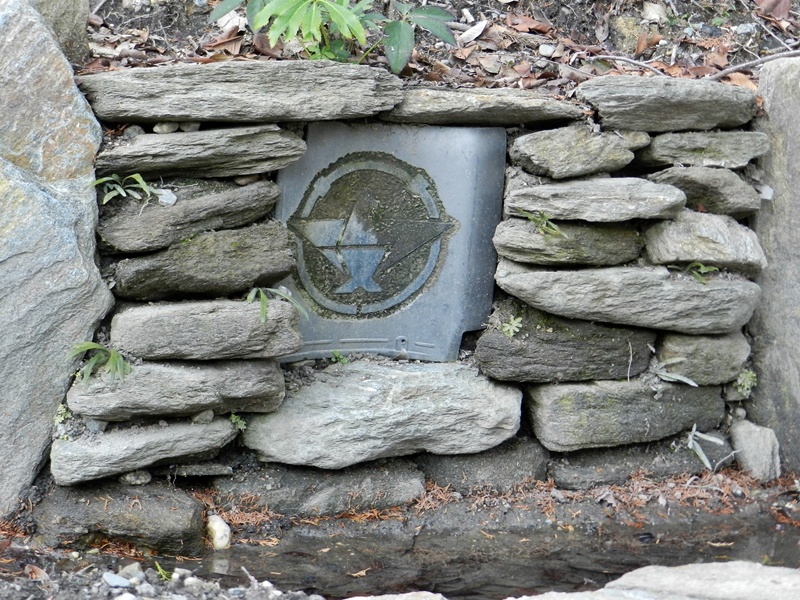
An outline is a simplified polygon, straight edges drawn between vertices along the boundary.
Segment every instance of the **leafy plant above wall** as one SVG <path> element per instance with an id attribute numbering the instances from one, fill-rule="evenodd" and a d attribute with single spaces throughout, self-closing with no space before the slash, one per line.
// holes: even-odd
<path id="1" fill-rule="evenodd" d="M 266 323 L 268 316 L 268 308 L 269 300 L 273 297 L 279 297 L 289 302 L 306 318 L 308 318 L 308 312 L 291 294 L 289 290 L 282 287 L 278 289 L 257 287 L 251 289 L 246 298 L 246 302 L 253 303 L 258 296 L 260 305 L 260 319 L 261 323 Z"/>
<path id="2" fill-rule="evenodd" d="M 86 341 L 76 344 L 69 353 L 69 357 L 73 358 L 91 351 L 91 355 L 79 371 L 85 385 L 88 386 L 88 381 L 93 374 L 96 368 L 104 367 L 109 377 L 109 384 L 113 385 L 116 380 L 124 381 L 124 377 L 130 373 L 131 366 L 117 350 L 107 347 L 95 342 Z"/>
<path id="3" fill-rule="evenodd" d="M 123 177 L 117 174 L 113 174 L 109 176 L 97 179 L 91 184 L 94 186 L 102 186 L 101 190 L 104 194 L 102 201 L 104 205 L 117 196 L 124 197 L 132 197 L 138 200 L 157 195 L 157 190 L 146 183 L 139 173 L 136 173 Z"/>

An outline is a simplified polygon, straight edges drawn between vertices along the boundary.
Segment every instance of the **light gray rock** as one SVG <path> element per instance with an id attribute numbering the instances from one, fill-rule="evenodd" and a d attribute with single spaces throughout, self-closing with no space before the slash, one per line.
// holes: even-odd
<path id="1" fill-rule="evenodd" d="M 745 420 L 735 420 L 731 425 L 732 446 L 736 451 L 736 460 L 740 467 L 750 475 L 761 482 L 767 482 L 780 477 L 781 469 L 779 454 L 780 447 L 776 434 L 772 429 L 760 426 Z"/>
<path id="2" fill-rule="evenodd" d="M 538 96 L 526 90 L 500 89 L 470 89 L 416 88 L 406 90 L 402 101 L 391 110 L 380 115 L 381 119 L 392 122 L 443 125 L 453 124 L 509 126 L 547 122 L 561 120 L 573 120 L 582 118 L 583 114 L 580 108 L 570 103 L 543 96 Z"/>
<path id="3" fill-rule="evenodd" d="M 144 134 L 134 137 L 129 143 L 111 147 L 100 152 L 95 163 L 99 175 L 138 173 L 144 176 L 166 176 L 173 175 L 203 177 L 229 177 L 274 171 L 294 162 L 306 151 L 305 143 L 293 133 L 281 129 L 274 124 L 243 127 L 162 134 Z"/>
<path id="4" fill-rule="evenodd" d="M 561 222 L 556 223 L 563 235 L 542 233 L 534 222 L 526 219 L 509 218 L 498 225 L 493 238 L 494 246 L 500 256 L 520 262 L 543 265 L 576 265 L 609 266 L 630 262 L 638 257 L 644 241 L 635 228 L 627 225 L 615 226 L 588 225 L 579 223 Z"/>
<path id="5" fill-rule="evenodd" d="M 680 189 L 687 195 L 687 207 L 716 214 L 727 214 L 737 217 L 747 216 L 761 208 L 761 198 L 754 188 L 744 181 L 734 172 L 726 169 L 707 167 L 672 167 L 648 176 L 650 181 L 672 185 Z"/>
<path id="6" fill-rule="evenodd" d="M 403 99 L 400 80 L 383 69 L 328 61 L 261 61 L 235 62 L 231 61 L 205 65 L 180 65 L 149 69 L 122 70 L 79 77 L 78 84 L 89 99 L 99 119 L 110 122 L 204 121 L 222 122 L 243 122 L 310 121 L 367 117 L 391 108 Z"/>
<path id="7" fill-rule="evenodd" d="M 760 296 L 760 286 L 748 281 L 709 278 L 705 285 L 686 275 L 673 275 L 665 268 L 616 267 L 570 271 L 553 271 L 533 268 L 501 259 L 495 278 L 499 287 L 534 307 L 561 316 L 674 331 L 692 334 L 713 334 L 728 333 L 739 329 L 749 320 Z"/>
<path id="8" fill-rule="evenodd" d="M 57 485 L 70 485 L 141 469 L 161 462 L 199 455 L 210 457 L 235 438 L 238 431 L 228 418 L 218 418 L 208 425 L 174 422 L 166 426 L 158 425 L 109 430 L 102 434 L 69 440 L 55 439 L 51 449 L 51 471 Z"/>
<path id="9" fill-rule="evenodd" d="M 116 313 L 112 320 L 110 337 L 113 345 L 141 358 L 155 360 L 171 359 L 202 360 L 269 358 L 291 353 L 301 348 L 300 338 L 295 328 L 298 320 L 297 310 L 286 301 L 270 300 L 266 323 L 260 322 L 260 304 L 230 301 L 215 301 L 133 306 Z"/>
<path id="10" fill-rule="evenodd" d="M 743 334 L 737 331 L 723 336 L 695 336 L 676 334 L 666 334 L 661 338 L 657 351 L 657 358 L 660 363 L 680 359 L 685 360 L 663 367 L 666 371 L 688 377 L 699 385 L 714 385 L 733 381 L 742 369 L 750 354 L 750 346 Z"/>
<path id="11" fill-rule="evenodd" d="M 4 0 L 0 5 L 0 48 L 4 65 L 0 72 L 0 105 L 4 114 L 0 122 L 0 330 L 3 339 L 0 349 L 1 410 L 0 433 L 3 442 L 0 454 L 0 520 L 15 512 L 46 457 L 53 427 L 53 414 L 63 398 L 78 361 L 67 357 L 72 345 L 91 338 L 97 324 L 114 302 L 94 264 L 96 209 L 94 198 L 92 161 L 100 141 L 100 128 L 72 81 L 72 71 L 39 14 L 22 0 Z"/>
<path id="12" fill-rule="evenodd" d="M 650 141 L 649 135 L 642 132 L 616 132 L 594 133 L 584 125 L 568 127 L 531 133 L 518 137 L 510 147 L 509 152 L 513 164 L 519 165 L 531 174 L 548 176 L 557 179 L 619 170 L 633 161 L 634 157 L 633 151 L 646 146 Z"/>
<path id="13" fill-rule="evenodd" d="M 241 227 L 267 215 L 274 206 L 280 193 L 280 188 L 271 181 L 261 181 L 245 186 L 200 180 L 177 181 L 175 191 L 178 201 L 172 206 L 164 206 L 152 201 L 145 204 L 129 199 L 116 198 L 101 209 L 101 216 L 97 229 L 100 241 L 105 244 L 104 252 L 117 252 L 138 253 L 162 249 L 203 231 Z"/>
<path id="14" fill-rule="evenodd" d="M 465 495 L 478 490 L 489 488 L 500 493 L 511 491 L 518 485 L 536 480 L 545 481 L 549 452 L 532 437 L 515 437 L 499 446 L 477 454 L 451 456 L 424 454 L 415 457 L 415 462 L 424 473 L 427 480 Z"/>
<path id="15" fill-rule="evenodd" d="M 181 363 L 143 363 L 134 365 L 124 381 L 109 385 L 103 378 L 93 377 L 86 386 L 83 382 L 76 382 L 67 395 L 67 405 L 72 412 L 81 416 L 109 421 L 121 421 L 133 418 L 158 415 L 169 416 L 189 416 L 205 411 L 226 412 L 269 412 L 277 409 L 284 398 L 284 374 L 276 362 L 265 360 L 225 361 L 189 364 Z"/>
<path id="16" fill-rule="evenodd" d="M 423 450 L 439 454 L 458 454 L 479 452 L 497 445 L 514 435 L 519 427 L 521 392 L 517 388 L 492 382 L 472 369 L 458 364 L 422 364 L 392 365 L 369 362 L 352 362 L 347 365 L 335 365 L 320 373 L 311 384 L 288 393 L 281 409 L 269 415 L 250 416 L 243 438 L 245 445 L 257 451 L 262 460 L 335 469 L 378 458 L 412 454 Z"/>
<path id="17" fill-rule="evenodd" d="M 724 416 L 724 405 L 719 387 L 694 388 L 686 385 L 660 383 L 656 392 L 646 381 L 635 379 L 630 381 L 600 381 L 581 383 L 531 385 L 526 387 L 526 409 L 530 416 L 537 439 L 550 451 L 567 452 L 590 448 L 607 447 L 658 440 L 691 428 L 695 423 L 700 431 L 715 428 Z"/>
<path id="18" fill-rule="evenodd" d="M 61 49 L 69 60 L 76 64 L 82 64 L 89 56 L 88 38 L 86 32 L 86 25 L 90 9 L 90 0 L 32 0 L 33 7 L 37 9 L 54 33 Z"/>
<path id="19" fill-rule="evenodd" d="M 593 78 L 581 84 L 577 90 L 577 97 L 596 107 L 605 127 L 638 131 L 659 132 L 686 130 L 705 130 L 736 127 L 745 124 L 755 116 L 757 108 L 756 95 L 751 91 L 741 87 L 726 85 L 716 82 L 665 77 L 622 76 Z"/>
<path id="20" fill-rule="evenodd" d="M 754 337 L 754 364 L 759 383 L 753 394 L 754 401 L 748 408 L 751 417 L 757 423 L 773 429 L 780 443 L 785 469 L 800 472 L 800 418 L 800 355 L 797 351 L 797 341 L 800 337 L 800 315 L 797 310 L 798 294 L 796 281 L 800 281 L 800 205 L 797 200 L 797 193 L 800 188 L 800 171 L 795 157 L 800 155 L 800 125 L 798 121 L 800 106 L 795 91 L 800 84 L 800 68 L 795 60 L 783 59 L 765 65 L 761 75 L 760 90 L 768 116 L 756 121 L 756 128 L 770 136 L 771 151 L 759 163 L 765 174 L 765 182 L 774 188 L 774 200 L 766 203 L 755 219 L 755 228 L 769 263 L 757 279 L 763 290 L 762 300 L 749 327 Z"/>
<path id="21" fill-rule="evenodd" d="M 289 275 L 295 266 L 294 243 L 286 227 L 274 221 L 265 224 L 239 229 L 203 233 L 155 254 L 121 260 L 112 266 L 115 295 L 120 298 L 144 301 L 156 300 L 178 296 L 195 295 L 210 297 L 226 296 L 256 287 L 267 287 Z"/>
<path id="22" fill-rule="evenodd" d="M 638 178 L 599 178 L 512 189 L 505 197 L 505 210 L 507 214 L 518 216 L 520 210 L 545 213 L 551 219 L 578 220 L 593 222 L 615 222 L 633 219 L 662 219 L 675 217 L 685 205 L 686 199 L 684 193 L 672 186 L 654 183 Z"/>
<path id="23" fill-rule="evenodd" d="M 380 510 L 407 504 L 425 494 L 425 483 L 423 474 L 410 460 L 392 459 L 331 471 L 323 471 L 316 469 L 271 464 L 241 477 L 216 479 L 214 483 L 215 489 L 223 495 L 258 497 L 256 505 L 287 515 L 335 515 L 349 511 Z"/>
<path id="24" fill-rule="evenodd" d="M 638 152 L 636 158 L 638 163 L 648 166 L 680 165 L 689 166 L 718 167 L 733 169 L 744 167 L 753 159 L 765 155 L 769 149 L 769 140 L 765 134 L 757 132 L 691 132 L 689 133 L 668 133 L 654 137 L 649 146 Z"/>
<path id="25" fill-rule="evenodd" d="M 33 516 L 37 525 L 37 540 L 45 546 L 56 547 L 62 543 L 88 542 L 99 533 L 116 540 L 134 543 L 138 548 L 150 548 L 166 554 L 185 556 L 200 556 L 204 551 L 203 531 L 204 506 L 188 493 L 170 485 L 159 483 L 135 487 L 123 486 L 112 483 L 102 483 L 88 490 L 83 487 L 72 488 L 56 487 L 37 505 Z"/>
<path id="26" fill-rule="evenodd" d="M 665 265 L 684 264 L 695 262 L 720 268 L 753 273 L 762 270 L 767 264 L 765 256 L 754 231 L 740 224 L 730 216 L 696 212 L 685 208 L 674 220 L 657 223 L 648 227 L 644 233 L 646 254 L 651 263 Z"/>
<path id="27" fill-rule="evenodd" d="M 655 343 L 656 332 L 616 327 L 577 320 L 565 319 L 539 311 L 518 301 L 510 300 L 500 303 L 490 320 L 490 325 L 479 338 L 475 354 L 481 372 L 495 379 L 525 382 L 583 381 L 593 379 L 618 379 L 637 375 L 648 367 L 651 355 L 648 346 Z M 510 322 L 512 318 L 521 319 L 519 331 L 511 337 L 501 331 L 502 324 Z"/>

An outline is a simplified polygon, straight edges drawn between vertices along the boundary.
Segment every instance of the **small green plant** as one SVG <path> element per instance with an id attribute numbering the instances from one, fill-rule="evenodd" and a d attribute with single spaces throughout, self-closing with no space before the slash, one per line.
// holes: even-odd
<path id="1" fill-rule="evenodd" d="M 399 20 L 389 21 L 384 25 L 385 38 L 383 42 L 385 54 L 393 73 L 398 74 L 403 70 L 410 60 L 415 44 L 414 24 L 446 43 L 456 46 L 457 42 L 446 23 L 454 19 L 453 15 L 441 8 L 433 6 L 423 6 L 419 7 L 394 0 L 394 8 L 400 16 Z"/>
<path id="2" fill-rule="evenodd" d="M 161 567 L 157 560 L 154 565 L 158 574 L 159 578 L 164 581 L 170 581 L 172 574 Z"/>
<path id="3" fill-rule="evenodd" d="M 343 365 L 349 364 L 349 359 L 344 356 L 337 350 L 332 350 L 332 356 L 329 360 L 333 363 L 337 363 Z"/>
<path id="4" fill-rule="evenodd" d="M 290 291 L 285 288 L 278 289 L 257 287 L 250 290 L 246 299 L 247 303 L 253 303 L 258 296 L 260 305 L 260 320 L 263 324 L 267 322 L 269 300 L 273 297 L 277 296 L 289 302 L 306 318 L 308 318 L 308 313 L 304 307 L 293 298 Z"/>
<path id="5" fill-rule="evenodd" d="M 677 358 L 668 359 L 657 364 L 654 370 L 655 375 L 659 377 L 662 380 L 668 382 L 681 382 L 694 387 L 698 387 L 697 383 L 691 379 L 685 376 L 667 371 L 666 367 L 684 362 L 686 359 L 682 357 L 675 357 Z"/>
<path id="6" fill-rule="evenodd" d="M 125 197 L 129 196 L 139 200 L 157 195 L 156 190 L 144 181 L 142 177 L 138 172 L 125 177 L 115 174 L 105 177 L 97 179 L 91 184 L 94 186 L 102 186 L 102 191 L 104 194 L 102 201 L 103 205 L 107 204 L 110 200 L 118 196 Z"/>
<path id="7" fill-rule="evenodd" d="M 740 372 L 734 384 L 734 388 L 744 397 L 749 397 L 753 389 L 757 384 L 757 375 L 752 369 L 746 369 Z"/>
<path id="8" fill-rule="evenodd" d="M 56 424 L 61 424 L 67 421 L 72 418 L 72 413 L 65 404 L 60 404 L 57 409 L 56 414 L 54 420 Z"/>
<path id="9" fill-rule="evenodd" d="M 69 354 L 69 358 L 73 358 L 88 352 L 92 353 L 84 365 L 79 372 L 86 386 L 88 386 L 88 382 L 96 368 L 103 367 L 108 374 L 109 378 L 109 384 L 113 385 L 116 380 L 124 381 L 124 377 L 130 373 L 131 366 L 117 350 L 109 348 L 97 343 L 88 341 L 76 344 L 71 350 Z"/>
<path id="10" fill-rule="evenodd" d="M 234 426 L 240 431 L 243 431 L 247 429 L 247 424 L 244 418 L 234 413 L 230 413 L 229 419 Z"/>
<path id="11" fill-rule="evenodd" d="M 700 262 L 692 262 L 684 267 L 673 265 L 668 265 L 667 269 L 679 270 L 691 275 L 699 282 L 705 285 L 707 281 L 706 275 L 710 273 L 719 271 L 718 267 L 707 266 Z"/>
<path id="12" fill-rule="evenodd" d="M 557 235 L 566 238 L 568 237 L 556 224 L 550 221 L 550 216 L 544 212 L 538 211 L 530 212 L 517 208 L 516 210 L 518 214 L 526 218 L 533 223 L 537 232 L 543 235 Z"/>
<path id="13" fill-rule="evenodd" d="M 520 331 L 522 323 L 522 317 L 517 317 L 511 316 L 508 321 L 501 324 L 501 331 L 507 338 L 511 339 Z"/>
<path id="14" fill-rule="evenodd" d="M 702 433 L 698 431 L 695 423 L 689 433 L 687 441 L 687 447 L 695 452 L 698 457 L 703 463 L 706 468 L 712 471 L 716 469 L 711 464 L 699 442 L 700 439 L 718 445 L 722 445 L 724 444 L 723 440 Z"/>

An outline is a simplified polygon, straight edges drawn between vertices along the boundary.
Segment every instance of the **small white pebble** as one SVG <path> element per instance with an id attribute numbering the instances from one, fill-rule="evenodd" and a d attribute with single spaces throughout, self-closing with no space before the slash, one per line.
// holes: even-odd
<path id="1" fill-rule="evenodd" d="M 163 122 L 154 124 L 153 131 L 158 134 L 163 134 L 176 132 L 179 128 L 179 124 L 174 122 Z"/>
<path id="2" fill-rule="evenodd" d="M 213 548 L 217 550 L 228 548 L 231 542 L 231 531 L 229 526 L 222 518 L 217 515 L 210 515 L 208 518 L 207 527 L 207 531 L 212 543 Z"/>

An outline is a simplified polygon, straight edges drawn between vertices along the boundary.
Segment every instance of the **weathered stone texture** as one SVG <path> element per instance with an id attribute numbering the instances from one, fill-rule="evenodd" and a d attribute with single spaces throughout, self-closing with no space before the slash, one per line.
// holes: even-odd
<path id="1" fill-rule="evenodd" d="M 661 339 L 657 353 L 658 361 L 662 363 L 676 359 L 685 360 L 664 366 L 666 371 L 688 377 L 699 385 L 711 385 L 725 383 L 736 379 L 750 353 L 750 346 L 743 334 L 739 331 L 723 336 L 694 336 L 675 334 L 667 334 Z"/>
<path id="2" fill-rule="evenodd" d="M 510 147 L 509 151 L 512 163 L 517 164 L 530 173 L 559 179 L 619 170 L 629 164 L 634 158 L 633 151 L 646 146 L 650 141 L 650 136 L 643 132 L 605 133 L 594 133 L 584 125 L 579 125 L 527 134 L 517 138 Z"/>
<path id="3" fill-rule="evenodd" d="M 768 428 L 756 425 L 748 421 L 736 420 L 731 426 L 732 445 L 736 452 L 736 460 L 740 467 L 750 475 L 761 482 L 767 482 L 780 477 L 781 471 L 779 453 L 779 443 L 774 431 Z"/>
<path id="4" fill-rule="evenodd" d="M 77 65 L 83 64 L 89 56 L 89 49 L 86 25 L 90 10 L 90 0 L 32 0 L 31 4 L 37 9 L 53 32 L 62 50 L 68 59 Z"/>
<path id="5" fill-rule="evenodd" d="M 656 392 L 649 384 L 638 379 L 629 381 L 601 381 L 552 385 L 531 385 L 526 387 L 526 405 L 538 440 L 551 451 L 566 452 L 588 448 L 607 447 L 657 440 L 678 433 L 695 425 L 700 431 L 714 428 L 724 417 L 724 405 L 719 387 L 694 388 L 686 385 L 661 384 Z"/>
<path id="6" fill-rule="evenodd" d="M 112 320 L 110 336 L 113 345 L 141 358 L 155 360 L 172 359 L 201 360 L 270 358 L 293 352 L 300 348 L 300 338 L 295 328 L 298 316 L 295 308 L 286 301 L 270 300 L 266 322 L 261 323 L 259 303 L 215 301 L 133 306 L 116 313 Z"/>
<path id="7" fill-rule="evenodd" d="M 247 361 L 223 361 L 207 363 L 143 363 L 135 365 L 123 381 L 110 385 L 102 377 L 92 377 L 87 384 L 76 382 L 67 394 L 67 404 L 71 411 L 84 417 L 107 421 L 119 421 L 155 415 L 172 416 L 190 416 L 210 409 L 217 413 L 238 412 L 269 412 L 278 408 L 283 400 L 285 390 L 283 372 L 275 362 L 266 360 Z"/>
<path id="8" fill-rule="evenodd" d="M 423 450 L 439 454 L 458 454 L 479 452 L 497 445 L 514 435 L 519 427 L 521 392 L 513 387 L 492 382 L 472 369 L 456 364 L 387 365 L 370 362 L 352 362 L 345 367 L 333 366 L 319 374 L 311 384 L 288 393 L 281 409 L 269 415 L 256 415 L 249 418 L 243 439 L 245 445 L 257 451 L 262 460 L 335 469 L 378 458 L 412 454 Z"/>
<path id="9" fill-rule="evenodd" d="M 537 269 L 502 259 L 499 264 L 495 280 L 502 289 L 529 304 L 547 312 L 568 317 L 675 331 L 692 334 L 710 334 L 727 333 L 737 330 L 749 320 L 760 296 L 760 286 L 748 281 L 709 279 L 704 285 L 689 276 L 672 276 L 666 268 L 613 267 L 572 271 L 557 271 Z"/>
<path id="10" fill-rule="evenodd" d="M 665 77 L 650 77 L 624 76 L 620 77 L 599 77 L 588 80 L 578 87 L 577 96 L 598 109 L 604 127 L 638 131 L 661 132 L 687 130 L 705 130 L 736 127 L 746 123 L 755 116 L 757 107 L 755 93 L 742 87 L 725 85 L 716 82 Z"/>
<path id="11" fill-rule="evenodd" d="M 399 79 L 382 69 L 327 61 L 253 61 L 249 62 L 226 62 L 204 65 L 180 65 L 149 69 L 130 69 L 78 77 L 78 84 L 92 103 L 93 109 L 101 120 L 111 122 L 197 121 L 236 122 L 312 121 L 366 117 L 391 108 L 403 99 Z"/>
<path id="12" fill-rule="evenodd" d="M 135 172 L 147 176 L 165 176 L 174 175 L 204 177 L 231 177 L 239 175 L 259 174 L 279 169 L 297 160 L 306 151 L 305 143 L 293 133 L 282 130 L 274 124 L 245 127 L 160 134 L 142 134 L 135 137 L 128 143 L 108 148 L 99 154 L 96 161 L 97 174 L 128 173 Z"/>
<path id="13" fill-rule="evenodd" d="M 688 207 L 698 210 L 719 214 L 727 214 L 739 217 L 751 214 L 761 208 L 761 198 L 754 188 L 741 179 L 739 175 L 728 169 L 705 167 L 672 167 L 648 176 L 651 181 L 672 185 L 680 189 L 686 194 Z"/>
<path id="14" fill-rule="evenodd" d="M 682 165 L 687 166 L 720 167 L 731 169 L 745 167 L 752 159 L 765 155 L 769 149 L 769 139 L 765 134 L 757 132 L 691 132 L 689 133 L 669 133 L 660 135 L 653 138 L 650 145 L 637 153 L 637 161 L 646 166 Z"/>

